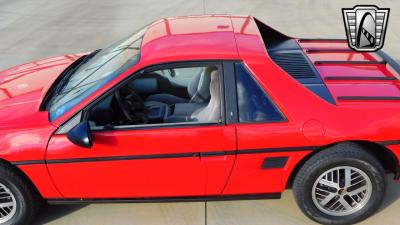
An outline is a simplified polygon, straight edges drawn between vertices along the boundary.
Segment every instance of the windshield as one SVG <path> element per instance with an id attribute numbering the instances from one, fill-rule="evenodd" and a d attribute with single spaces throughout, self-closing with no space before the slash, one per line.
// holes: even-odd
<path id="1" fill-rule="evenodd" d="M 53 121 L 94 92 L 139 61 L 141 40 L 146 29 L 144 28 L 139 31 L 120 41 L 98 52 L 95 56 L 84 63 L 69 77 L 66 83 L 60 84 L 63 88 L 58 88 L 57 91 L 49 102 L 47 109 L 48 108 L 50 115 L 50 120 Z"/>

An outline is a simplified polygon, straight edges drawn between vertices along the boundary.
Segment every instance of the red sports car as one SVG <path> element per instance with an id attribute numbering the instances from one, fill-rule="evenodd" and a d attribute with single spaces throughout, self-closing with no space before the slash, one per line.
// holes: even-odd
<path id="1" fill-rule="evenodd" d="M 86 54 L 73 54 L 27 63 L 0 72 L 0 224 L 27 224 L 31 222 L 43 202 L 58 204 L 68 203 L 221 200 L 266 198 L 279 198 L 286 187 L 292 187 L 300 208 L 310 218 L 323 224 L 348 224 L 358 222 L 374 213 L 384 198 L 386 172 L 399 176 L 400 138 L 400 69 L 398 64 L 381 51 L 375 53 L 355 52 L 348 47 L 346 40 L 292 38 L 282 34 L 250 16 L 215 15 L 170 18 L 157 21 L 109 47 Z"/>

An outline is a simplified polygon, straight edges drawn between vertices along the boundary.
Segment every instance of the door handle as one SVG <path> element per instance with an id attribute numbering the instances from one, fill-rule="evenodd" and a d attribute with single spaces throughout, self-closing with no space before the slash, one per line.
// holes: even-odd
<path id="1" fill-rule="evenodd" d="M 225 151 L 221 151 L 219 152 L 202 152 L 200 153 L 200 157 L 209 157 L 222 156 L 226 155 L 226 152 Z"/>
<path id="2" fill-rule="evenodd" d="M 227 158 L 227 153 L 223 151 L 219 152 L 204 152 L 200 153 L 200 160 L 204 162 L 210 162 L 225 161 Z"/>

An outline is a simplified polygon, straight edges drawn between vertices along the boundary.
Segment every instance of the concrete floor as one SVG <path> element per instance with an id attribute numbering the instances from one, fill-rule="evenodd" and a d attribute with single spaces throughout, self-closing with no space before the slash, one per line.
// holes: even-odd
<path id="1" fill-rule="evenodd" d="M 71 0 L 67 1 L 47 0 L 24 1 L 20 0 L 0 0 L 0 70 L 31 60 L 77 52 L 84 52 L 104 47 L 132 32 L 138 28 L 160 18 L 170 16 L 212 13 L 250 14 L 289 35 L 297 37 L 346 38 L 341 13 L 341 7 L 352 7 L 366 1 L 344 0 L 335 1 L 303 0 L 296 1 L 288 0 L 243 0 L 239 1 L 221 0 L 148 0 L 144 1 L 126 0 Z M 297 208 L 291 191 L 286 191 L 281 200 L 238 201 L 234 202 L 140 204 L 107 204 L 80 206 L 51 206 L 44 210 L 35 224 L 52 224 L 57 225 L 68 224 L 83 225 L 134 224 L 181 225 L 185 224 L 234 225 L 283 224 L 287 225 L 312 224 Z M 400 0 L 369 0 L 368 4 L 374 3 L 379 6 L 391 8 L 387 34 L 384 50 L 394 58 L 400 61 Z M 386 199 L 381 211 L 361 224 L 399 224 L 397 214 L 400 210 L 400 186 L 390 182 Z"/>
<path id="2" fill-rule="evenodd" d="M 288 190 L 283 195 L 282 199 L 278 200 L 229 201 L 220 202 L 171 203 L 148 203 L 126 204 L 103 204 L 81 205 L 59 206 L 48 206 L 39 216 L 35 225 L 43 224 L 54 225 L 108 225 L 112 224 L 131 225 L 284 225 L 309 225 L 316 224 L 303 215 L 296 205 L 292 191 Z M 391 177 L 388 176 L 388 187 L 386 197 L 379 212 L 360 224 L 365 225 L 399 224 L 398 219 L 398 213 L 400 210 L 400 184 L 396 184 Z"/>

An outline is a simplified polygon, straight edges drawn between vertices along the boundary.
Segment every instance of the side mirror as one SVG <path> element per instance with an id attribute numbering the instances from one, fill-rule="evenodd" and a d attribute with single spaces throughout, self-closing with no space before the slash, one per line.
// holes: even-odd
<path id="1" fill-rule="evenodd" d="M 87 148 L 91 148 L 93 143 L 92 140 L 92 136 L 90 131 L 89 122 L 87 121 L 82 121 L 69 131 L 67 134 L 68 139 L 73 143 L 81 147 Z"/>

